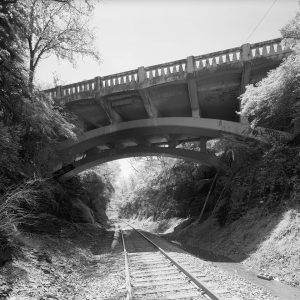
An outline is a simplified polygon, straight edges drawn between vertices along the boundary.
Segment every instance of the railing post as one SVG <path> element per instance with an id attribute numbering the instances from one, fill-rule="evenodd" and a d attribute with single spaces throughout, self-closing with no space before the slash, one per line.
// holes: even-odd
<path id="1" fill-rule="evenodd" d="M 250 61 L 252 57 L 251 52 L 251 46 L 248 42 L 247 44 L 242 44 L 241 49 L 240 59 L 243 63 L 243 67 L 241 80 L 240 87 L 240 95 L 244 93 L 247 85 L 251 82 L 251 63 Z M 248 124 L 248 120 L 242 116 L 239 117 L 241 123 L 244 124 Z M 239 100 L 239 111 L 241 111 L 241 100 Z"/>
<path id="2" fill-rule="evenodd" d="M 247 44 L 243 44 L 241 47 L 241 51 L 240 60 L 242 61 L 246 61 L 250 60 L 252 55 L 251 54 L 251 46 L 248 42 Z"/>
<path id="3" fill-rule="evenodd" d="M 145 81 L 146 77 L 146 72 L 144 67 L 142 66 L 143 67 L 139 67 L 138 70 L 138 83 L 141 83 Z"/>
<path id="4" fill-rule="evenodd" d="M 94 79 L 94 89 L 95 91 L 99 91 L 101 88 L 101 78 L 100 76 L 96 76 Z"/>
<path id="5" fill-rule="evenodd" d="M 188 73 L 193 73 L 195 70 L 195 63 L 194 56 L 189 56 L 188 58 L 187 56 L 186 71 Z"/>

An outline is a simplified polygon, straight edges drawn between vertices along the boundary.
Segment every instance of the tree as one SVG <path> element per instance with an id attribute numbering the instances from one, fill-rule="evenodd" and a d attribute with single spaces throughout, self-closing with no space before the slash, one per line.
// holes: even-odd
<path id="1" fill-rule="evenodd" d="M 20 49 L 22 44 L 19 38 L 17 29 L 20 25 L 20 16 L 16 8 L 17 4 L 12 4 L 12 1 L 5 0 L 1 2 L 0 7 L 0 88 L 0 120 L 6 125 L 14 124 L 20 119 L 21 99 L 27 96 L 28 92 L 26 88 L 25 79 L 26 72 L 23 66 L 23 60 Z"/>
<path id="2" fill-rule="evenodd" d="M 29 84 L 32 85 L 35 72 L 40 60 L 52 54 L 61 59 L 66 59 L 75 65 L 77 56 L 89 56 L 99 61 L 100 57 L 98 52 L 95 47 L 94 43 L 95 37 L 89 23 L 90 16 L 94 8 L 93 0 L 79 1 L 71 0 L 65 1 L 43 0 L 26 0 L 18 2 L 21 8 L 22 18 L 22 25 L 20 29 L 26 42 L 26 47 L 29 60 Z"/>
<path id="3" fill-rule="evenodd" d="M 295 40 L 300 38 L 300 12 L 298 11 L 295 17 L 291 20 L 290 20 L 288 24 L 287 24 L 280 30 L 282 35 L 285 39 L 291 39 Z"/>
<path id="4" fill-rule="evenodd" d="M 300 105 L 299 101 L 300 97 L 300 50 L 298 41 L 300 37 L 300 12 L 297 12 L 296 16 L 286 25 L 281 29 L 281 33 L 284 39 L 283 42 L 292 47 L 293 51 L 289 57 L 283 61 L 279 67 L 269 72 L 268 76 L 255 85 L 249 85 L 243 95 L 241 95 L 242 105 L 242 109 L 241 114 L 249 120 L 254 126 L 257 125 L 279 130 L 288 131 L 292 133 L 297 137 L 300 133 Z"/>

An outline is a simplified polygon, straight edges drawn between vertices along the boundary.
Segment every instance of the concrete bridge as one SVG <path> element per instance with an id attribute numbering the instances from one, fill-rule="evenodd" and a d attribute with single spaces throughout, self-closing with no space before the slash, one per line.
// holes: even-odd
<path id="1" fill-rule="evenodd" d="M 116 159 L 135 156 L 156 155 L 163 155 L 183 158 L 211 165 L 218 166 L 218 159 L 207 152 L 206 142 L 211 139 L 218 138 L 229 134 L 248 138 L 263 139 L 270 134 L 270 130 L 259 128 L 253 131 L 245 120 L 241 120 L 236 112 L 240 110 L 239 96 L 245 91 L 245 86 L 259 81 L 266 75 L 269 70 L 276 68 L 292 50 L 282 47 L 280 39 L 276 39 L 254 44 L 245 44 L 240 47 L 233 48 L 203 55 L 189 57 L 184 59 L 148 67 L 141 67 L 134 70 L 75 83 L 46 90 L 46 94 L 57 102 L 76 114 L 83 123 L 85 131 L 76 141 L 65 141 L 58 146 L 62 159 L 62 164 L 58 169 L 56 174 L 65 179 L 95 165 Z M 181 144 L 190 141 L 199 141 L 200 151 L 195 151 L 183 149 Z"/>

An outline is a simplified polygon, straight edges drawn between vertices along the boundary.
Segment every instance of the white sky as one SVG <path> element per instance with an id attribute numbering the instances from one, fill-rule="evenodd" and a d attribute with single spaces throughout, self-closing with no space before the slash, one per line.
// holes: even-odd
<path id="1" fill-rule="evenodd" d="M 72 65 L 66 62 L 58 63 L 53 57 L 41 62 L 36 78 L 42 85 L 53 86 L 53 74 L 57 75 L 63 83 L 69 83 L 100 76 L 121 72 L 143 66 L 147 66 L 184 58 L 191 55 L 198 55 L 239 46 L 246 42 L 247 37 L 266 12 L 274 0 L 126 0 L 101 0 L 97 7 L 92 21 L 97 33 L 96 43 L 102 56 L 102 61 L 100 65 L 88 59 L 83 60 L 79 59 L 77 63 L 77 69 L 73 69 Z M 278 0 L 262 23 L 249 40 L 250 43 L 276 38 L 280 36 L 279 29 L 284 25 L 295 15 L 297 7 L 297 0 Z"/>
<path id="2" fill-rule="evenodd" d="M 133 69 L 142 66 L 147 66 L 184 58 L 191 55 L 198 55 L 242 45 L 266 12 L 274 0 L 138 0 L 102 0 L 96 9 L 92 22 L 97 32 L 96 42 L 102 57 L 102 61 L 100 65 L 88 59 L 78 61 L 76 70 L 67 62 L 58 63 L 56 59 L 52 58 L 42 61 L 35 78 L 42 86 L 53 87 L 53 74 L 56 74 L 63 84 L 74 82 Z M 295 15 L 297 7 L 297 0 L 277 0 L 270 12 L 248 41 L 252 43 L 280 37 L 279 29 L 287 23 Z M 128 177 L 131 168 L 128 160 L 124 159 L 120 161 L 123 176 Z"/>

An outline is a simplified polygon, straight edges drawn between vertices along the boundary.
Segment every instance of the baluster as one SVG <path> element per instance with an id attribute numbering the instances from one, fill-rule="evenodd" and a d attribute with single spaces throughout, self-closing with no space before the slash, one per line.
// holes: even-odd
<path id="1" fill-rule="evenodd" d="M 151 69 L 149 72 L 149 79 L 152 80 L 153 78 L 153 73 Z"/>
<path id="2" fill-rule="evenodd" d="M 233 54 L 232 61 L 237 61 L 238 60 L 237 55 L 237 54 L 235 51 Z"/>
<path id="3" fill-rule="evenodd" d="M 164 66 L 163 68 L 162 66 L 161 71 L 161 76 L 165 76 Z"/>
<path id="4" fill-rule="evenodd" d="M 268 55 L 267 48 L 266 46 L 263 46 L 262 50 L 262 54 L 263 56 L 267 56 Z"/>
<path id="5" fill-rule="evenodd" d="M 123 77 L 122 75 L 120 84 L 123 85 L 124 83 L 124 75 Z"/>
<path id="6" fill-rule="evenodd" d="M 230 56 L 229 53 L 226 53 L 225 58 L 225 63 L 227 63 L 231 62 Z"/>
<path id="7" fill-rule="evenodd" d="M 206 68 L 210 67 L 210 62 L 208 58 L 205 60 L 205 66 Z"/>
<path id="8" fill-rule="evenodd" d="M 270 48 L 269 55 L 274 55 L 275 53 L 274 45 L 272 45 L 274 44 L 270 45 Z"/>
<path id="9" fill-rule="evenodd" d="M 125 80 L 127 85 L 128 84 L 130 83 L 130 79 L 129 74 L 126 74 Z"/>
<path id="10" fill-rule="evenodd" d="M 258 46 L 255 50 L 255 57 L 261 56 L 260 55 L 260 50 Z"/>
<path id="11" fill-rule="evenodd" d="M 179 64 L 179 68 L 178 72 L 181 73 L 183 73 L 183 68 L 182 64 Z"/>
<path id="12" fill-rule="evenodd" d="M 277 53 L 281 53 L 283 50 L 280 42 L 278 45 L 277 43 Z"/>
<path id="13" fill-rule="evenodd" d="M 223 64 L 224 63 L 223 59 L 223 55 L 220 55 L 219 58 L 219 64 Z"/>
<path id="14" fill-rule="evenodd" d="M 155 73 L 154 77 L 159 77 L 159 73 L 157 68 L 155 69 Z"/>
<path id="15" fill-rule="evenodd" d="M 177 73 L 177 70 L 176 65 L 173 65 L 172 70 L 173 75 L 175 73 Z"/>
<path id="16" fill-rule="evenodd" d="M 213 57 L 212 62 L 212 66 L 214 67 L 218 66 L 217 65 L 216 57 Z"/>
<path id="17" fill-rule="evenodd" d="M 169 65 L 166 69 L 166 75 L 169 76 L 171 72 L 170 67 Z"/>
<path id="18" fill-rule="evenodd" d="M 204 68 L 203 62 L 201 58 L 199 61 L 198 69 L 200 69 Z"/>

